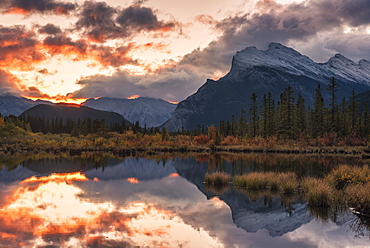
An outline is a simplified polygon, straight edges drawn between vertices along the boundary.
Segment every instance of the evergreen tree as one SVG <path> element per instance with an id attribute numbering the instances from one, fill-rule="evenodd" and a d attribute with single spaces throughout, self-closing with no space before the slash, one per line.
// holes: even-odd
<path id="1" fill-rule="evenodd" d="M 306 132 L 307 124 L 307 113 L 305 103 L 305 101 L 301 94 L 299 92 L 298 96 L 297 105 L 296 107 L 297 111 L 297 117 L 298 131 L 301 133 Z"/>
<path id="2" fill-rule="evenodd" d="M 284 138 L 293 139 L 297 138 L 297 126 L 296 111 L 293 93 L 295 93 L 294 92 L 291 86 L 289 85 L 280 96 L 280 100 L 278 108 L 278 133 L 279 137 Z"/>
<path id="3" fill-rule="evenodd" d="M 243 109 L 241 109 L 241 111 L 238 122 L 238 136 L 241 138 L 243 138 L 245 135 L 247 129 L 246 124 L 246 119 L 245 112 L 247 112 Z"/>
<path id="4" fill-rule="evenodd" d="M 321 90 L 320 84 L 316 87 L 315 93 L 313 107 L 313 122 L 312 120 L 313 128 L 313 136 L 316 137 L 322 136 L 324 133 L 324 123 L 325 125 L 324 118 L 324 112 L 325 110 L 324 99 L 322 95 Z"/>
<path id="5" fill-rule="evenodd" d="M 338 88 L 338 84 L 336 81 L 334 77 L 332 77 L 328 85 L 328 88 L 327 88 L 330 97 L 329 102 L 330 109 L 328 119 L 328 131 L 333 131 L 337 132 L 338 130 L 338 120 L 336 100 L 337 99 L 336 92 L 340 90 Z"/>
<path id="6" fill-rule="evenodd" d="M 353 90 L 351 95 L 350 98 L 350 102 L 348 107 L 349 121 L 348 119 L 349 124 L 349 128 L 352 134 L 358 134 L 359 128 L 358 124 L 359 124 L 358 112 L 358 108 L 357 104 L 355 91 Z"/>
<path id="7" fill-rule="evenodd" d="M 254 137 L 257 135 L 258 125 L 259 116 L 258 111 L 257 95 L 254 93 L 252 93 L 251 98 L 249 113 L 250 121 L 250 134 L 253 138 Z"/>

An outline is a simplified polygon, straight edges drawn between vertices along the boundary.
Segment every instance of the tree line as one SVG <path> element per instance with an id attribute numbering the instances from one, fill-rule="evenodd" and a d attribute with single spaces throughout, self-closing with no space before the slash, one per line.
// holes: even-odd
<path id="1" fill-rule="evenodd" d="M 236 117 L 232 116 L 231 121 L 220 121 L 219 128 L 219 134 L 223 136 L 233 136 L 241 138 L 248 138 L 259 137 L 266 138 L 271 136 L 275 136 L 280 139 L 290 139 L 294 140 L 308 138 L 317 138 L 326 135 L 333 135 L 337 137 L 344 137 L 348 136 L 357 137 L 367 137 L 370 133 L 370 116 L 368 108 L 366 104 L 360 113 L 359 110 L 355 92 L 353 90 L 348 102 L 344 97 L 338 105 L 337 102 L 337 94 L 339 86 L 334 77 L 331 79 L 326 89 L 321 89 L 320 83 L 316 88 L 314 94 L 314 99 L 312 107 L 305 104 L 305 100 L 300 93 L 296 94 L 290 85 L 281 93 L 279 101 L 275 104 L 271 92 L 263 95 L 262 101 L 258 101 L 258 97 L 255 93 L 251 93 L 249 108 L 248 112 L 242 109 L 240 114 Z M 323 90 L 327 90 L 329 97 L 328 102 L 324 103 Z"/>
<path id="2" fill-rule="evenodd" d="M 314 139 L 325 137 L 333 139 L 349 137 L 364 140 L 370 135 L 370 113 L 366 103 L 360 113 L 355 93 L 353 90 L 348 102 L 344 97 L 338 105 L 337 101 L 338 84 L 333 77 L 326 88 L 322 89 L 320 83 L 314 91 L 314 100 L 312 106 L 306 105 L 305 100 L 300 93 L 296 94 L 290 85 L 281 93 L 279 101 L 275 103 L 271 92 L 265 93 L 260 101 L 255 93 L 251 93 L 249 109 L 241 109 L 240 114 L 227 121 L 221 120 L 218 126 L 205 127 L 200 125 L 194 130 L 185 130 L 183 127 L 176 132 L 170 133 L 163 127 L 141 127 L 138 121 L 128 126 L 125 122 L 115 123 L 108 123 L 103 119 L 97 119 L 87 118 L 75 120 L 58 118 L 44 118 L 27 116 L 21 119 L 15 116 L 0 117 L 0 125 L 9 124 L 17 126 L 29 132 L 51 133 L 55 134 L 66 133 L 76 137 L 93 133 L 106 133 L 111 132 L 124 133 L 131 130 L 134 134 L 151 135 L 160 133 L 166 141 L 170 136 L 183 135 L 193 136 L 207 135 L 207 140 L 214 140 L 216 144 L 221 144 L 226 137 L 234 137 L 240 140 L 246 139 L 261 138 L 267 139 L 272 136 L 277 139 L 296 140 Z M 324 90 L 328 93 L 329 97 L 326 103 L 323 96 Z"/>

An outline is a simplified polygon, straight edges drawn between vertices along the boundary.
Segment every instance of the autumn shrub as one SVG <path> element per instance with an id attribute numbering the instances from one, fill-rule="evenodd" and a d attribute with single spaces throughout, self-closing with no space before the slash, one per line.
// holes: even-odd
<path id="1" fill-rule="evenodd" d="M 264 173 L 258 172 L 251 172 L 251 173 L 244 175 L 234 177 L 233 181 L 235 186 L 243 187 L 252 190 L 257 190 L 266 188 L 268 184 L 268 181 Z"/>
<path id="2" fill-rule="evenodd" d="M 327 176 L 327 180 L 337 189 L 344 189 L 347 185 L 352 184 L 363 184 L 370 181 L 370 170 L 368 166 L 359 167 L 355 166 L 341 165 L 336 169 L 335 169 Z"/>
<path id="3" fill-rule="evenodd" d="M 279 173 L 277 176 L 277 180 L 279 183 L 279 188 L 283 193 L 288 194 L 293 194 L 298 188 L 298 183 L 297 178 L 295 173 L 291 172 L 288 172 L 284 173 Z"/>
<path id="4" fill-rule="evenodd" d="M 210 139 L 205 135 L 201 134 L 198 134 L 200 135 L 194 137 L 194 143 L 198 145 L 204 145 L 208 143 Z"/>
<path id="5" fill-rule="evenodd" d="M 304 198 L 310 206 L 319 207 L 329 207 L 333 201 L 332 200 L 333 190 L 329 183 L 324 179 L 314 178 L 306 178 L 301 181 L 300 187 L 301 185 L 301 190 L 304 197 Z"/>
<path id="6" fill-rule="evenodd" d="M 222 142 L 221 141 L 221 145 L 237 145 L 238 143 L 238 138 L 233 136 L 226 136 Z"/>
<path id="7" fill-rule="evenodd" d="M 230 181 L 231 176 L 228 174 L 224 172 L 214 172 L 212 173 L 207 173 L 205 176 L 205 181 L 206 185 L 214 185 L 212 186 L 221 185 L 228 185 Z"/>
<path id="8" fill-rule="evenodd" d="M 348 186 L 345 190 L 347 196 L 348 202 L 348 206 L 363 214 L 365 214 L 369 215 L 370 213 L 370 181 L 369 183 L 361 184 L 354 184 L 348 185 Z"/>

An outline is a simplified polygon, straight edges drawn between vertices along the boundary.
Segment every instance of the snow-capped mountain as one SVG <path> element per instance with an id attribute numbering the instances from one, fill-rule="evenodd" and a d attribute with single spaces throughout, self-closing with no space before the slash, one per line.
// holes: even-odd
<path id="1" fill-rule="evenodd" d="M 270 90 L 276 103 L 282 91 L 289 85 L 297 92 L 301 93 L 307 104 L 312 104 L 315 88 L 320 84 L 325 98 L 325 88 L 333 76 L 339 84 L 338 99 L 344 97 L 348 98 L 353 89 L 357 93 L 370 90 L 370 62 L 362 59 L 358 64 L 338 54 L 331 58 L 325 63 L 316 63 L 308 57 L 292 49 L 277 43 L 271 43 L 268 49 L 263 51 L 253 47 L 249 47 L 239 52 L 233 57 L 231 69 L 229 73 L 217 81 L 209 79 L 196 93 L 179 103 L 170 120 L 163 125 L 167 130 L 174 131 L 182 128 L 189 129 L 196 129 L 199 124 L 207 126 L 213 124 L 218 125 L 220 120 L 230 120 L 233 114 L 236 118 L 240 113 L 241 109 L 248 110 L 251 94 L 256 93 L 260 102 L 263 98 Z"/>
<path id="2" fill-rule="evenodd" d="M 116 112 L 124 116 L 127 120 L 134 123 L 138 120 L 140 124 L 143 128 L 145 124 L 149 127 L 155 127 L 160 125 L 167 121 L 171 116 L 173 112 L 176 107 L 176 105 L 160 99 L 141 97 L 134 99 L 113 98 L 103 97 L 102 98 L 94 99 L 93 98 L 89 99 L 82 104 L 84 106 L 90 107 L 95 109 Z"/>
<path id="3" fill-rule="evenodd" d="M 52 104 L 51 102 L 39 100 L 35 101 L 22 97 L 10 95 L 1 95 L 0 98 L 0 113 L 4 116 L 13 115 L 17 116 L 19 115 L 28 109 L 36 105 L 41 104 Z"/>

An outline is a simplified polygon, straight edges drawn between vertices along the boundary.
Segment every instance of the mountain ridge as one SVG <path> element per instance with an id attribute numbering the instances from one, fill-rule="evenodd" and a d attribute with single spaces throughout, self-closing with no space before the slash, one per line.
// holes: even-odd
<path id="1" fill-rule="evenodd" d="M 155 127 L 159 126 L 168 120 L 171 116 L 176 107 L 176 105 L 168 102 L 164 100 L 158 98 L 140 97 L 134 99 L 116 98 L 102 97 L 97 99 L 91 98 L 85 101 L 82 105 L 96 109 L 115 112 L 120 114 L 125 117 L 128 121 L 134 123 L 139 120 L 139 124 L 143 127 L 146 125 L 148 127 Z"/>
<path id="2" fill-rule="evenodd" d="M 312 105 L 314 92 L 319 83 L 322 87 L 324 97 L 328 98 L 328 94 L 324 90 L 333 76 L 339 84 L 340 90 L 337 94 L 338 98 L 348 97 L 354 89 L 357 93 L 370 90 L 370 62 L 361 59 L 358 64 L 343 56 L 338 54 L 331 58 L 325 63 L 317 63 L 308 57 L 290 48 L 277 43 L 270 43 L 268 50 L 259 50 L 255 47 L 248 47 L 236 53 L 233 58 L 230 71 L 223 77 L 216 81 L 209 79 L 191 96 L 179 103 L 171 118 L 162 126 L 171 131 L 176 131 L 183 128 L 187 130 L 196 129 L 200 125 L 206 126 L 219 124 L 220 120 L 231 121 L 232 115 L 238 116 L 242 108 L 248 111 L 251 93 L 256 93 L 260 102 L 264 94 L 271 92 L 276 103 L 278 102 L 280 94 L 289 84 L 296 93 L 300 93 L 309 105 Z"/>

